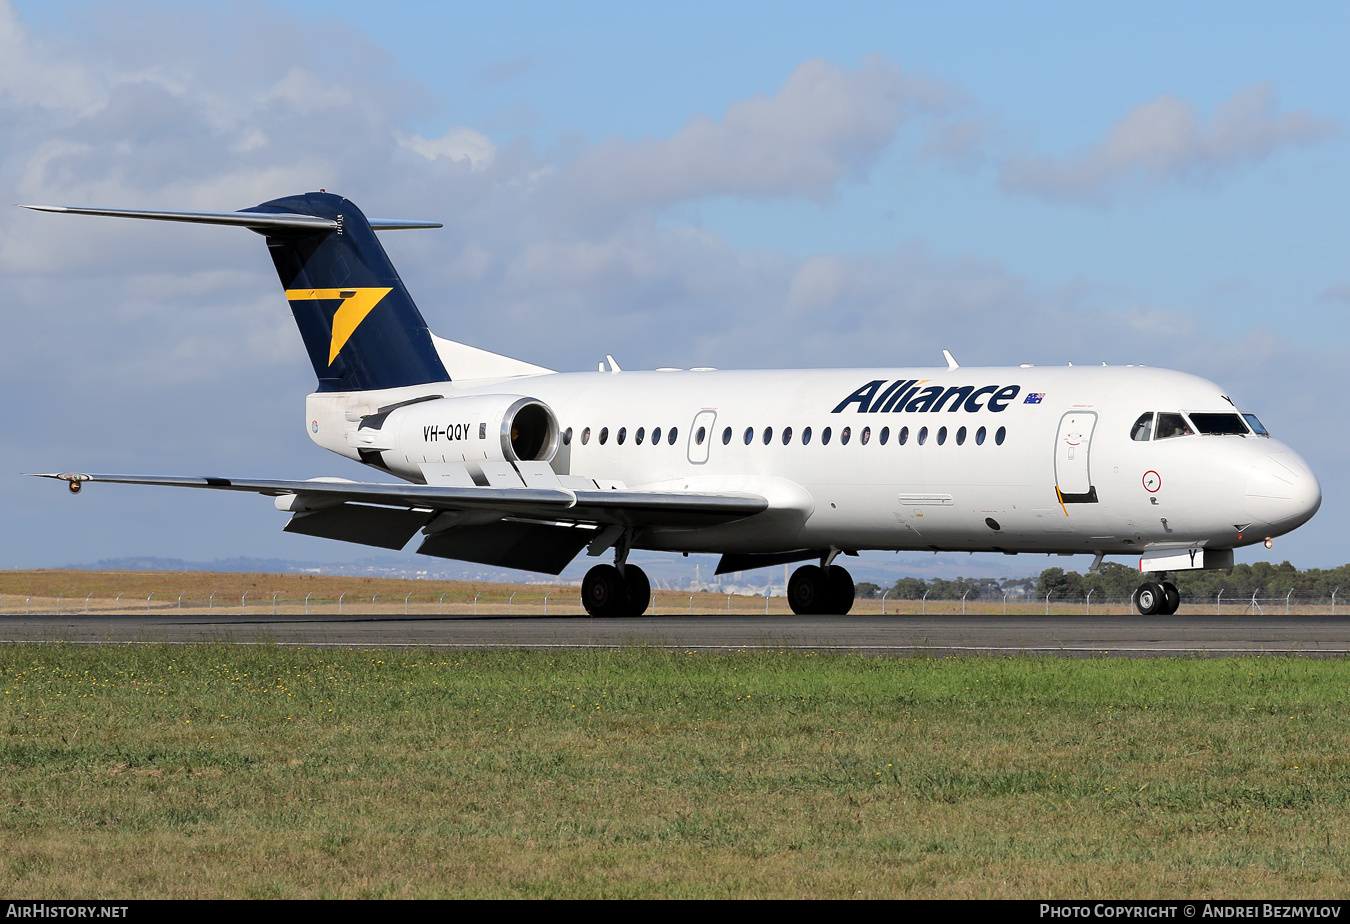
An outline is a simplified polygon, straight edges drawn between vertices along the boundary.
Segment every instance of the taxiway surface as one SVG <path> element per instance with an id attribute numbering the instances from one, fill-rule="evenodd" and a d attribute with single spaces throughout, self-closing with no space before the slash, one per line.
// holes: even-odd
<path id="1" fill-rule="evenodd" d="M 1181 615 L 1169 617 L 995 616 L 761 616 L 672 616 L 601 620 L 582 617 L 438 616 L 231 616 L 218 613 L 212 616 L 78 615 L 0 616 L 0 642 L 65 642 L 85 644 L 219 642 L 373 648 L 412 646 L 549 648 L 651 646 L 698 650 L 784 648 L 847 651 L 880 655 L 1013 655 L 1021 653 L 1068 656 L 1220 656 L 1250 654 L 1293 654 L 1340 657 L 1350 654 L 1350 618 L 1319 616 L 1245 616 Z"/>

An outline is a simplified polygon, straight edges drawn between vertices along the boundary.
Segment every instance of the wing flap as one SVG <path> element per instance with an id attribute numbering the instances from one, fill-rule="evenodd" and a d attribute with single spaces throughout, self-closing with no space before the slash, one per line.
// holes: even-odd
<path id="1" fill-rule="evenodd" d="M 494 566 L 514 568 L 556 575 L 564 569 L 584 546 L 594 538 L 596 531 L 593 527 L 508 521 L 458 527 L 432 534 L 425 539 L 417 551 L 421 554 Z"/>
<path id="2" fill-rule="evenodd" d="M 425 526 L 434 515 L 429 512 L 345 503 L 340 505 L 319 510 L 294 514 L 283 529 L 288 532 L 396 550 L 401 550 L 419 529 Z"/>

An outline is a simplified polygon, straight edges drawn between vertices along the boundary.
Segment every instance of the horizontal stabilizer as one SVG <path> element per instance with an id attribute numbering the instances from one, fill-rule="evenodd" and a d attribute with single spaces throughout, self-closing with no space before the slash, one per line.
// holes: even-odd
<path id="1" fill-rule="evenodd" d="M 370 391 L 450 381 L 426 323 L 375 234 L 379 230 L 443 227 L 439 222 L 382 219 L 368 220 L 354 204 L 338 195 L 320 191 L 276 199 L 239 211 L 182 211 L 27 205 L 20 207 L 47 212 L 243 227 L 266 238 L 266 244 L 315 372 L 320 392 Z M 519 369 L 503 359 L 487 364 L 487 375 L 521 375 L 534 368 Z"/>
<path id="2" fill-rule="evenodd" d="M 89 208 L 39 205 L 22 205 L 18 207 L 47 212 L 211 224 L 244 227 L 264 233 L 324 231 L 336 230 L 339 226 L 336 220 L 310 215 L 279 212 L 256 212 L 247 210 L 231 212 L 201 211 L 175 211 Z M 438 222 L 373 219 L 368 222 L 373 230 L 424 229 L 442 228 L 442 224 Z"/>

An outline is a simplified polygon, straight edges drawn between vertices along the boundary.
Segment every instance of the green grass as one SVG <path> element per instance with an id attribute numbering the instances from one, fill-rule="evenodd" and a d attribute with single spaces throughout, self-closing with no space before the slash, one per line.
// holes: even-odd
<path id="1" fill-rule="evenodd" d="M 333 651 L 283 648 L 16 646 L 0 648 L 0 889 L 9 894 L 75 897 L 641 897 L 859 896 L 874 897 L 1343 897 L 1350 886 L 1350 754 L 1346 702 L 1350 665 L 1330 660 L 871 659 L 790 652 L 716 655 L 650 650 L 543 652 Z"/>

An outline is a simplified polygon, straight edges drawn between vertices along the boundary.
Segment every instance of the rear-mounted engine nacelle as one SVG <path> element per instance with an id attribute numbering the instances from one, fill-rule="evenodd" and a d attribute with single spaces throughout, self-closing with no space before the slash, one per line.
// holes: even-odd
<path id="1" fill-rule="evenodd" d="M 502 460 L 513 462 L 552 462 L 559 445 L 559 427 L 553 411 L 539 399 L 516 395 L 484 395 L 416 401 L 362 418 L 352 437 L 364 461 L 377 462 L 399 473 L 417 474 L 421 463 Z"/>

